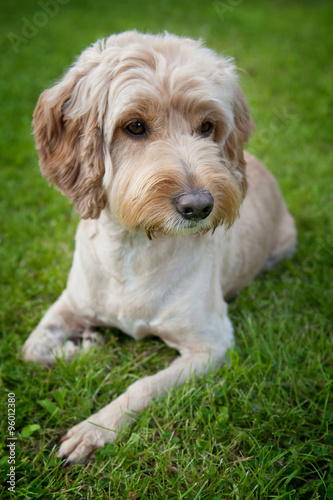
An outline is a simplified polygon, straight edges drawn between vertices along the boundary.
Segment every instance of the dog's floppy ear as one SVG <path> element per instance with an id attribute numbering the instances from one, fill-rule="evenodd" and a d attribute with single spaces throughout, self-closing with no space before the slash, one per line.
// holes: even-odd
<path id="1" fill-rule="evenodd" d="M 246 163 L 244 157 L 244 147 L 246 143 L 250 138 L 251 132 L 255 128 L 254 123 L 249 113 L 247 101 L 240 87 L 237 85 L 233 103 L 234 125 L 225 143 L 224 153 L 231 163 L 234 164 L 234 172 L 239 180 L 243 196 L 246 194 L 247 187 L 246 170 L 245 172 Z"/>
<path id="2" fill-rule="evenodd" d="M 86 61 L 81 61 L 84 63 L 71 68 L 60 83 L 42 93 L 35 108 L 33 120 L 35 141 L 40 160 L 40 166 L 42 175 L 55 184 L 58 189 L 74 203 L 81 219 L 97 218 L 106 203 L 106 196 L 102 183 L 104 172 L 103 140 L 101 128 L 98 123 L 98 101 L 95 107 L 90 103 L 86 104 L 91 91 L 88 87 L 87 81 L 87 74 L 93 70 L 93 64 L 89 66 Z M 98 65 L 96 56 L 94 66 Z"/>

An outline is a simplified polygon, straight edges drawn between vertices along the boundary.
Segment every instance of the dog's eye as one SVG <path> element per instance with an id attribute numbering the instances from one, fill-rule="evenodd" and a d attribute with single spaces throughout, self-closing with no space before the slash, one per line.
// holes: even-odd
<path id="1" fill-rule="evenodd" d="M 137 121 L 130 123 L 126 128 L 126 130 L 132 135 L 139 136 L 145 134 L 146 130 L 145 125 L 140 121 Z"/>
<path id="2" fill-rule="evenodd" d="M 203 136 L 207 136 L 211 133 L 213 129 L 213 125 L 211 122 L 207 121 L 201 124 L 200 130 L 200 134 Z"/>

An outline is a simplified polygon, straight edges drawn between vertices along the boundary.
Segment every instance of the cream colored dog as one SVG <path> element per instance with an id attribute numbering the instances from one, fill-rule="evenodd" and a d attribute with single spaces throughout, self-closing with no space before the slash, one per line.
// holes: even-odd
<path id="1" fill-rule="evenodd" d="M 62 440 L 59 457 L 66 458 L 66 464 L 77 462 L 116 437 L 118 432 L 156 397 L 181 384 L 193 373 L 202 376 L 210 367 L 219 368 L 233 342 L 233 329 L 228 317 L 225 299 L 233 297 L 259 273 L 293 252 L 296 241 L 295 227 L 274 178 L 258 160 L 242 151 L 250 133 L 252 124 L 245 99 L 238 85 L 235 67 L 231 59 L 222 58 L 199 42 L 166 34 L 160 36 L 144 35 L 134 31 L 112 36 L 86 49 L 59 83 L 41 94 L 34 115 L 34 130 L 42 174 L 56 185 L 75 205 L 82 221 L 77 229 L 75 254 L 66 289 L 24 344 L 23 358 L 51 366 L 59 355 L 68 360 L 81 349 L 86 349 L 98 337 L 94 330 L 99 326 L 117 327 L 137 340 L 153 334 L 180 352 L 180 356 L 166 369 L 131 384 L 126 392 L 98 412 L 70 430 Z"/>

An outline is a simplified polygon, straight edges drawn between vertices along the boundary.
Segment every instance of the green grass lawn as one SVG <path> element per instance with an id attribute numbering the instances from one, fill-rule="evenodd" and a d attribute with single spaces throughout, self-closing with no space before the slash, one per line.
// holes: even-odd
<path id="1" fill-rule="evenodd" d="M 216 3 L 202 0 L 126 1 L 86 0 L 52 1 L 16 0 L 1 6 L 0 27 L 1 67 L 0 149 L 1 153 L 0 189 L 1 359 L 1 473 L 0 498 L 41 499 L 242 499 L 333 499 L 333 410 L 330 392 L 332 381 L 332 256 L 333 176 L 332 172 L 333 4 L 328 1 L 277 1 L 224 0 Z M 226 55 L 233 55 L 243 71 L 240 77 L 258 129 L 247 148 L 265 162 L 277 178 L 298 227 L 299 243 L 296 257 L 259 278 L 230 305 L 230 315 L 235 328 L 236 349 L 230 354 L 230 364 L 204 379 L 187 383 L 147 409 L 133 427 L 125 430 L 117 443 L 103 448 L 89 465 L 63 469 L 56 455 L 59 440 L 66 430 L 109 402 L 135 380 L 169 365 L 177 353 L 156 340 L 136 342 L 116 331 L 107 332 L 106 343 L 69 364 L 60 361 L 49 371 L 21 359 L 21 348 L 25 339 L 64 287 L 71 262 L 78 219 L 70 203 L 41 177 L 31 131 L 31 115 L 40 92 L 54 82 L 82 49 L 100 37 L 131 28 L 153 32 L 168 31 L 206 39 L 208 45 Z M 16 394 L 15 493 L 8 493 L 8 444 L 7 393 Z"/>

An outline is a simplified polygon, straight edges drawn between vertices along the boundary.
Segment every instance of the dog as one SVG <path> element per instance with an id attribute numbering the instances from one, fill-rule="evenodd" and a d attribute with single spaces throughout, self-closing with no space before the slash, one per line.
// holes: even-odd
<path id="1" fill-rule="evenodd" d="M 96 450 L 115 440 L 118 433 L 156 398 L 185 382 L 191 375 L 202 376 L 209 370 L 215 370 L 225 361 L 227 350 L 233 346 L 233 329 L 227 313 L 227 303 L 259 273 L 293 254 L 296 243 L 295 223 L 287 208 L 275 179 L 259 161 L 243 149 L 253 128 L 247 102 L 239 86 L 237 71 L 232 58 L 221 57 L 198 41 L 169 34 L 153 35 L 129 31 L 98 41 L 83 52 L 59 83 L 41 93 L 34 114 L 34 133 L 42 174 L 74 203 L 80 218 L 73 261 L 66 288 L 25 342 L 22 357 L 49 367 L 61 356 L 67 361 L 99 340 L 98 327 L 116 327 L 136 339 L 154 335 L 179 352 L 180 356 L 165 369 L 135 382 L 112 402 L 70 430 L 62 439 L 59 454 L 65 465 L 82 462 Z"/>

